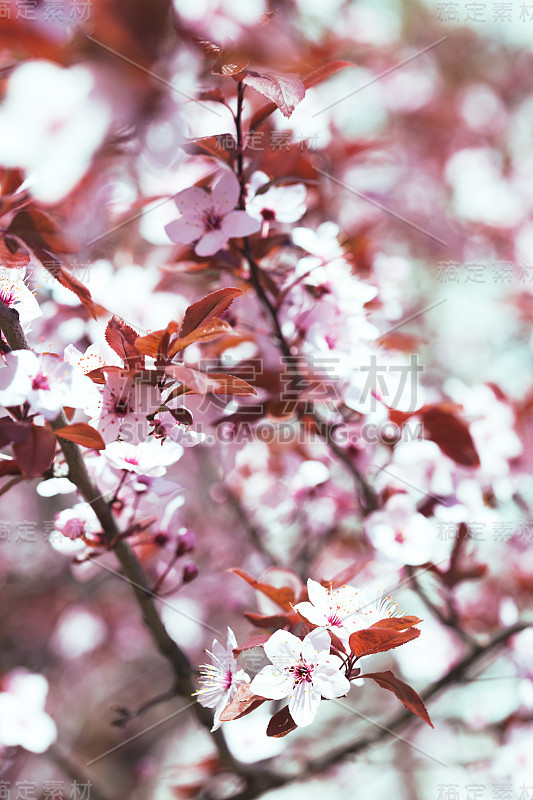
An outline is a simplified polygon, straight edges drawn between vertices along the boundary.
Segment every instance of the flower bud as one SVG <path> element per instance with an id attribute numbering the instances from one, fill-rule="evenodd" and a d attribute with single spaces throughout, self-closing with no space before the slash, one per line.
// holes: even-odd
<path id="1" fill-rule="evenodd" d="M 196 579 L 198 575 L 198 569 L 196 565 L 192 563 L 189 564 L 184 567 L 183 578 L 183 584 L 189 583 Z"/>
<path id="2" fill-rule="evenodd" d="M 180 557 L 185 554 L 193 551 L 196 547 L 196 535 L 192 530 L 186 529 L 183 534 L 179 534 L 176 549 L 176 556 Z"/>

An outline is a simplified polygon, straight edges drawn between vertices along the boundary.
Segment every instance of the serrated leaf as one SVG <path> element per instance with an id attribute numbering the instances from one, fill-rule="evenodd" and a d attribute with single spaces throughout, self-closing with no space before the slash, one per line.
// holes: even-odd
<path id="1" fill-rule="evenodd" d="M 392 692 L 404 705 L 408 709 L 419 717 L 431 727 L 434 728 L 424 703 L 422 699 L 414 689 L 396 677 L 392 671 L 388 670 L 384 672 L 361 674 L 360 678 L 369 678 L 375 681 L 379 686 Z"/>
<path id="2" fill-rule="evenodd" d="M 181 326 L 179 334 L 182 338 L 186 337 L 197 328 L 205 324 L 215 317 L 220 317 L 230 306 L 235 298 L 243 294 L 242 290 L 232 287 L 217 290 L 211 293 L 187 308 Z"/>
<path id="3" fill-rule="evenodd" d="M 303 99 L 305 95 L 305 86 L 298 76 L 292 74 L 276 73 L 261 73 L 253 71 L 247 71 L 242 82 L 259 92 L 273 102 L 285 117 L 289 118 L 292 114 L 295 108 Z"/>

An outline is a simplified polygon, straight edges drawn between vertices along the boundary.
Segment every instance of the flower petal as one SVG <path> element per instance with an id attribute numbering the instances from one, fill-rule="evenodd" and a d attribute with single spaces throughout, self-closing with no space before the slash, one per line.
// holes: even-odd
<path id="1" fill-rule="evenodd" d="M 250 688 L 253 693 L 261 697 L 265 697 L 271 699 L 280 699 L 286 697 L 292 689 L 294 684 L 293 676 L 289 673 L 278 670 L 274 665 L 266 665 L 255 677 L 250 684 Z"/>
<path id="2" fill-rule="evenodd" d="M 200 256 L 209 256 L 213 255 L 221 249 L 226 243 L 229 237 L 223 230 L 215 230 L 204 234 L 196 246 L 195 249 L 196 254 Z"/>
<path id="3" fill-rule="evenodd" d="M 316 663 L 318 655 L 329 655 L 331 644 L 331 639 L 327 628 L 317 628 L 307 635 L 304 640 L 302 646 L 302 656 L 306 661 Z"/>
<path id="4" fill-rule="evenodd" d="M 213 188 L 210 199 L 217 212 L 221 214 L 225 214 L 233 210 L 237 205 L 240 193 L 240 186 L 238 181 L 234 174 L 230 172 L 225 172 Z"/>
<path id="5" fill-rule="evenodd" d="M 222 227 L 228 238 L 244 236 L 250 235 L 259 231 L 261 227 L 261 222 L 248 214 L 244 211 L 240 210 L 236 210 L 226 214 L 222 222 Z"/>
<path id="6" fill-rule="evenodd" d="M 265 653 L 272 663 L 281 669 L 285 667 L 290 666 L 300 659 L 301 653 L 302 641 L 297 637 L 287 631 L 277 630 L 268 640 L 264 646 Z"/>
<path id="7" fill-rule="evenodd" d="M 302 602 L 294 606 L 294 609 L 300 613 L 307 621 L 314 625 L 322 626 L 326 626 L 328 623 L 327 615 L 321 610 L 309 602 Z"/>
<path id="8" fill-rule="evenodd" d="M 205 208 L 211 201 L 210 195 L 204 190 L 199 187 L 190 187 L 177 194 L 175 198 L 175 202 L 180 212 L 190 217 L 197 217 L 200 219 Z"/>
<path id="9" fill-rule="evenodd" d="M 315 667 L 313 674 L 313 683 L 320 692 L 323 697 L 330 699 L 341 697 L 349 692 L 351 684 L 340 669 L 328 664 L 320 664 Z M 339 659 L 339 667 L 343 666 Z"/>
<path id="10" fill-rule="evenodd" d="M 183 216 L 169 223 L 165 227 L 165 231 L 171 240 L 176 243 L 189 243 L 199 238 L 205 232 L 205 228 L 202 223 L 188 217 Z"/>
<path id="11" fill-rule="evenodd" d="M 304 681 L 296 686 L 292 696 L 289 701 L 289 711 L 295 723 L 301 727 L 306 727 L 312 723 L 316 714 L 321 698 L 321 692 L 311 684 Z"/>
<path id="12" fill-rule="evenodd" d="M 330 602 L 330 595 L 327 589 L 318 582 L 308 578 L 307 585 L 309 600 L 313 605 L 318 607 L 325 613 L 329 612 Z"/>

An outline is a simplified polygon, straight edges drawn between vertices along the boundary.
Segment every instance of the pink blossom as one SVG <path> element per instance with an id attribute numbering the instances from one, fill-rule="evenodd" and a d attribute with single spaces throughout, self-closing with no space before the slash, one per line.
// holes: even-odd
<path id="1" fill-rule="evenodd" d="M 265 652 L 272 664 L 263 668 L 253 680 L 250 687 L 253 693 L 259 696 L 278 700 L 289 696 L 289 711 L 295 723 L 301 727 L 309 726 L 315 718 L 321 698 L 332 699 L 346 695 L 350 688 L 350 683 L 341 671 L 342 663 L 338 657 L 330 655 L 331 640 L 327 630 L 317 629 L 308 634 L 303 641 L 287 631 L 277 630 L 264 645 Z"/>
<path id="2" fill-rule="evenodd" d="M 307 583 L 309 602 L 303 602 L 294 606 L 295 610 L 313 625 L 329 629 L 345 643 L 353 632 L 364 629 L 383 618 L 393 616 L 397 611 L 397 606 L 388 597 L 384 603 L 381 595 L 372 599 L 368 593 L 351 586 L 343 586 L 337 589 L 328 588 L 309 578 Z"/>
<path id="3" fill-rule="evenodd" d="M 128 376 L 110 372 L 99 403 L 87 412 L 92 417 L 91 423 L 101 434 L 106 443 L 110 443 L 120 438 L 133 444 L 143 441 L 148 435 L 150 431 L 150 425 L 147 417 L 155 412 L 160 404 L 160 391 L 149 383 L 137 382 Z"/>
<path id="4" fill-rule="evenodd" d="M 172 241 L 179 243 L 189 243 L 196 242 L 195 251 L 198 256 L 211 256 L 223 247 L 230 238 L 248 236 L 260 230 L 260 223 L 243 210 L 235 210 L 239 200 L 240 186 L 236 177 L 230 172 L 223 174 L 210 193 L 198 187 L 191 187 L 179 193 L 175 198 L 176 204 L 182 216 L 165 226 L 165 230 Z"/>
<path id="5" fill-rule="evenodd" d="M 29 324 L 35 319 L 42 316 L 42 312 L 35 297 L 26 284 L 25 279 L 25 268 L 7 268 L 0 265 L 0 302 L 17 311 L 23 328 L 27 328 Z"/>
<path id="6" fill-rule="evenodd" d="M 383 509 L 372 513 L 366 519 L 364 523 L 365 532 L 374 547 L 387 557 L 404 564 L 419 565 L 431 560 L 437 543 L 436 531 L 430 521 L 417 511 L 413 499 L 406 494 L 398 493 L 388 499 Z"/>
<path id="7" fill-rule="evenodd" d="M 205 664 L 200 667 L 201 678 L 200 682 L 202 686 L 196 693 L 199 702 L 203 706 L 215 709 L 213 731 L 217 730 L 221 726 L 220 714 L 233 698 L 239 686 L 250 682 L 249 675 L 239 668 L 233 654 L 233 649 L 237 647 L 237 642 L 233 632 L 228 626 L 227 633 L 227 644 L 225 648 L 215 639 L 212 646 L 212 651 L 205 651 L 210 655 L 212 664 Z"/>
<path id="8" fill-rule="evenodd" d="M 45 203 L 55 203 L 71 191 L 86 172 L 93 155 L 103 140 L 111 121 L 111 109 L 101 95 L 95 93 L 95 77 L 89 69 L 81 64 L 65 69 L 50 61 L 32 60 L 17 67 L 9 78 L 6 96 L 0 110 L 0 163 L 9 167 L 19 167 L 26 171 L 27 184 L 35 197 Z"/>
<path id="9" fill-rule="evenodd" d="M 9 407 L 28 402 L 35 413 L 41 414 L 48 420 L 54 420 L 64 406 L 83 408 L 87 401 L 87 397 L 94 389 L 92 382 L 79 371 L 52 354 L 44 354 L 38 355 L 29 350 L 18 350 L 6 354 L 6 366 L 0 369 L 0 404 Z"/>
<path id="10" fill-rule="evenodd" d="M 24 669 L 16 669 L 8 675 L 2 684 L 4 689 L 0 694 L 0 745 L 8 747 L 21 746 L 34 753 L 44 753 L 57 737 L 57 730 L 54 721 L 44 710 L 48 688 L 48 683 L 44 676 L 31 673 Z"/>
<path id="11" fill-rule="evenodd" d="M 151 439 L 136 445 L 125 442 L 115 442 L 108 445 L 103 453 L 104 457 L 108 460 L 111 466 L 141 475 L 146 475 L 152 477 L 159 477 L 165 474 L 167 466 L 179 460 L 183 453 L 183 447 L 173 442 L 162 442 Z"/>
<path id="12" fill-rule="evenodd" d="M 203 433 L 194 430 L 186 424 L 177 422 L 171 411 L 163 411 L 155 417 L 154 426 L 154 436 L 163 440 L 170 439 L 183 447 L 192 447 L 204 441 L 207 436 Z"/>
<path id="13" fill-rule="evenodd" d="M 55 520 L 55 530 L 65 537 L 73 541 L 82 537 L 93 538 L 95 534 L 101 531 L 101 526 L 94 512 L 88 503 L 79 503 L 70 508 L 65 509 L 57 514 Z"/>
<path id="14" fill-rule="evenodd" d="M 288 185 L 274 185 L 258 195 L 258 191 L 271 180 L 264 172 L 256 171 L 251 177 L 248 189 L 248 196 L 246 202 L 246 209 L 249 214 L 266 225 L 272 222 L 289 223 L 299 220 L 306 213 L 306 190 L 305 185 L 300 183 Z"/>

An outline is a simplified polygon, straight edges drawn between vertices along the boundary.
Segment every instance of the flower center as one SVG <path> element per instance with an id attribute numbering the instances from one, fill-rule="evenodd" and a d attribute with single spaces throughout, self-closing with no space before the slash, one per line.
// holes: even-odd
<path id="1" fill-rule="evenodd" d="M 114 405 L 114 410 L 117 416 L 125 416 L 133 411 L 133 409 L 126 399 L 117 399 Z"/>
<path id="2" fill-rule="evenodd" d="M 221 222 L 223 217 L 219 214 L 216 213 L 213 209 L 209 209 L 205 214 L 203 220 L 206 230 L 210 231 L 215 230 L 219 230 Z"/>
<path id="3" fill-rule="evenodd" d="M 34 376 L 32 383 L 32 390 L 50 390 L 50 386 L 47 377 L 43 373 L 39 373 Z"/>
<path id="4" fill-rule="evenodd" d="M 405 538 L 403 532 L 399 530 L 395 532 L 395 534 L 394 538 L 396 542 L 402 544 L 405 542 Z"/>
<path id="5" fill-rule="evenodd" d="M 137 458 L 133 456 L 130 456 L 125 458 L 125 462 L 132 465 L 138 466 L 139 464 L 139 462 Z"/>
<path id="6" fill-rule="evenodd" d="M 269 222 L 273 221 L 276 219 L 276 215 L 274 211 L 270 209 L 266 208 L 265 208 L 261 210 L 261 214 L 264 220 L 264 221 Z"/>
<path id="7" fill-rule="evenodd" d="M 295 685 L 305 682 L 312 683 L 312 677 L 313 667 L 309 665 L 302 661 L 293 667 L 289 670 L 293 673 Z"/>
<path id="8" fill-rule="evenodd" d="M 17 299 L 15 294 L 12 289 L 0 289 L 0 301 L 6 305 L 10 307 L 16 303 Z"/>
<path id="9" fill-rule="evenodd" d="M 342 627 L 342 620 L 338 615 L 336 612 L 332 612 L 328 617 L 328 624 L 332 626 L 338 627 Z"/>
<path id="10" fill-rule="evenodd" d="M 232 671 L 228 670 L 225 675 L 224 689 L 227 690 L 232 687 L 233 677 Z"/>

